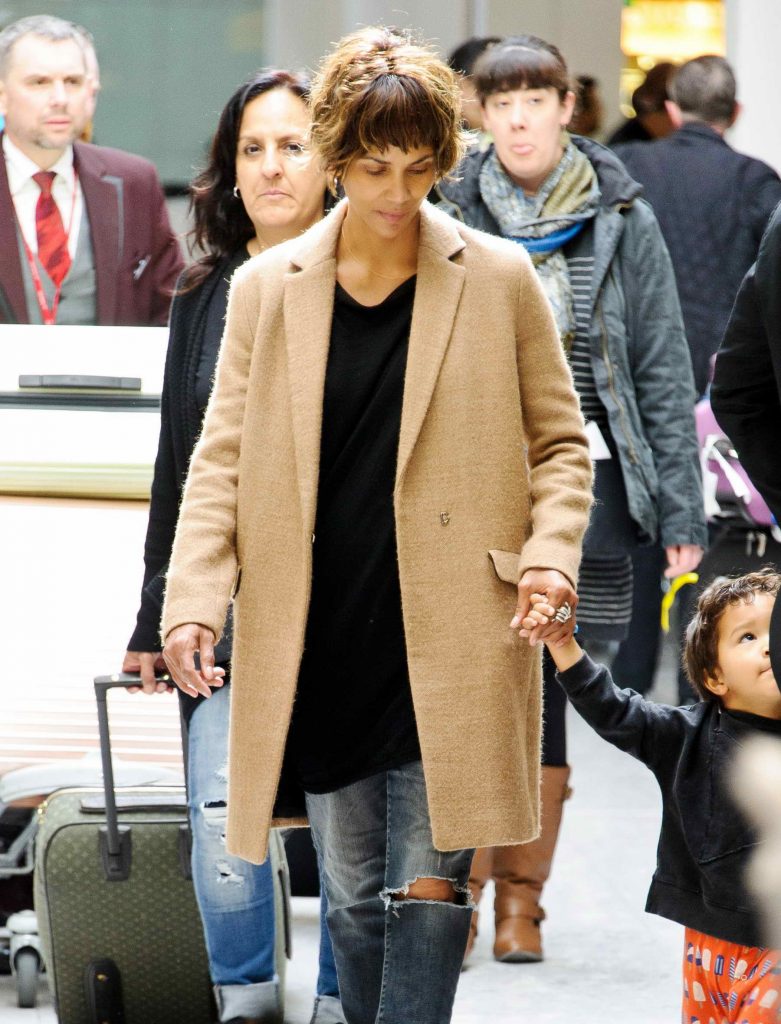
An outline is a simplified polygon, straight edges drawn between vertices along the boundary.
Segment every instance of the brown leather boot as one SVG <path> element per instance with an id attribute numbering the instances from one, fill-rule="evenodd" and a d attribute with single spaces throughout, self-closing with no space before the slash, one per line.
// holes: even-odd
<path id="1" fill-rule="evenodd" d="M 468 884 L 475 907 L 470 923 L 470 927 L 466 950 L 464 956 L 465 962 L 472 951 L 477 934 L 478 918 L 478 912 L 477 908 L 481 899 L 484 886 L 491 876 L 493 853 L 493 848 L 484 848 L 476 850 L 472 865 Z"/>
<path id="2" fill-rule="evenodd" d="M 498 961 L 514 963 L 542 961 L 543 957 L 540 924 L 545 915 L 539 901 L 543 887 L 549 876 L 561 821 L 563 803 L 572 794 L 568 784 L 570 770 L 568 766 L 555 767 L 543 766 L 541 786 L 541 834 L 538 839 L 522 845 L 493 848 L 493 874 L 496 885 L 495 912 L 496 929 L 494 955 Z"/>

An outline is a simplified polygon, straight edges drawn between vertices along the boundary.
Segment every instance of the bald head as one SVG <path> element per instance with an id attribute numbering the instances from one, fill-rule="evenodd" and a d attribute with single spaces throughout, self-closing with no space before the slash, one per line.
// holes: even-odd
<path id="1" fill-rule="evenodd" d="M 736 115 L 736 80 L 730 64 L 722 56 L 706 55 L 688 61 L 679 68 L 672 79 L 670 86 L 671 99 L 679 109 L 682 122 L 698 121 L 723 129 L 731 125 Z"/>

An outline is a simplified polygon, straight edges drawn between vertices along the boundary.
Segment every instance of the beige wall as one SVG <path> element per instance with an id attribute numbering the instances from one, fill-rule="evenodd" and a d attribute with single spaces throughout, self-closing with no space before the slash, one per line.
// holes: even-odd
<path id="1" fill-rule="evenodd" d="M 622 0 L 415 0 L 402 4 L 397 0 L 267 0 L 265 7 L 265 49 L 271 62 L 296 67 L 314 67 L 331 42 L 357 27 L 378 22 L 414 28 L 446 53 L 470 35 L 531 32 L 556 43 L 562 50 L 573 73 L 590 73 L 600 79 L 607 112 L 607 122 L 610 126 L 619 118 L 618 97 L 620 67 L 619 28 Z"/>

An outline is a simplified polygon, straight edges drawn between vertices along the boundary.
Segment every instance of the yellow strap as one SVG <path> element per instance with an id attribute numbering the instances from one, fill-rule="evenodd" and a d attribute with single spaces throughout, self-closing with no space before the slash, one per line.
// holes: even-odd
<path id="1" fill-rule="evenodd" d="M 674 578 L 670 583 L 668 590 L 664 595 L 661 602 L 661 627 L 664 632 L 668 634 L 670 627 L 670 611 L 679 590 L 684 586 L 690 584 L 696 584 L 699 580 L 699 575 L 695 572 L 688 572 Z"/>

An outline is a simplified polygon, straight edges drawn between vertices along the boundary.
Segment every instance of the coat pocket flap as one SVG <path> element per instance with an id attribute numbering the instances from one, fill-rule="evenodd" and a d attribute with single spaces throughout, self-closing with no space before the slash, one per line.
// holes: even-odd
<path id="1" fill-rule="evenodd" d="M 489 556 L 493 564 L 494 569 L 498 578 L 503 581 L 517 586 L 520 578 L 520 554 L 502 550 L 493 549 L 488 551 Z"/>

